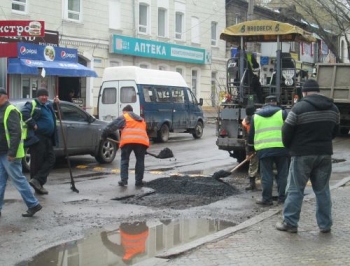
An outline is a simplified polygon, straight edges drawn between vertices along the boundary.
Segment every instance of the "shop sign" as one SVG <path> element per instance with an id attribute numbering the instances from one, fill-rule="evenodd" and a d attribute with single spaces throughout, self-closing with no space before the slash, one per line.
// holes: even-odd
<path id="1" fill-rule="evenodd" d="M 47 45 L 58 46 L 59 44 L 59 32 L 57 31 L 45 30 L 45 34 L 44 37 L 30 36 L 25 36 L 5 37 L 0 37 L 0 42 L 26 42 L 33 43 L 41 45 Z"/>
<path id="2" fill-rule="evenodd" d="M 43 37 L 45 34 L 45 23 L 44 21 L 22 20 L 0 20 L 0 37 L 17 37 L 21 36 L 36 37 Z"/>
<path id="3" fill-rule="evenodd" d="M 144 57 L 155 58 L 159 59 L 202 64 L 208 63 L 210 55 L 207 56 L 207 51 L 204 49 L 197 48 L 173 44 L 148 40 L 137 38 L 128 37 L 119 35 L 112 35 L 111 46 L 111 53 L 123 54 Z"/>
<path id="4" fill-rule="evenodd" d="M 20 42 L 17 45 L 18 58 L 23 59 L 46 61 L 74 62 L 73 63 L 78 62 L 78 55 L 76 49 L 56 47 L 48 45 L 38 45 L 27 43 Z"/>

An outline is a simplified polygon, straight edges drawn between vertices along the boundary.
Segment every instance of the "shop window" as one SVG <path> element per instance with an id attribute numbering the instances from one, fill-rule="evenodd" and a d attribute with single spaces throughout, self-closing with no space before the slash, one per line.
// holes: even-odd
<path id="1" fill-rule="evenodd" d="M 175 71 L 179 73 L 183 76 L 184 76 L 184 72 L 183 68 L 179 67 L 177 67 L 176 66 Z"/>
<path id="2" fill-rule="evenodd" d="M 192 91 L 196 97 L 197 94 L 197 90 L 198 78 L 198 71 L 196 70 L 192 70 Z"/>
<path id="3" fill-rule="evenodd" d="M 21 13 L 27 13 L 27 0 L 12 0 L 12 11 L 18 12 Z"/>
<path id="4" fill-rule="evenodd" d="M 123 103 L 135 103 L 136 101 L 136 92 L 134 87 L 122 87 L 120 91 L 120 102 Z"/>

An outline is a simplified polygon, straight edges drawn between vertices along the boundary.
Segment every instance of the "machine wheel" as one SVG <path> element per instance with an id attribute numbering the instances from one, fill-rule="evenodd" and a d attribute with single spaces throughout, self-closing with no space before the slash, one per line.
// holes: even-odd
<path id="1" fill-rule="evenodd" d="M 24 172 L 29 172 L 30 170 L 30 165 L 31 159 L 29 151 L 29 148 L 25 148 L 25 155 L 22 159 L 22 168 Z"/>
<path id="2" fill-rule="evenodd" d="M 102 164 L 109 163 L 111 163 L 114 159 L 116 155 L 118 148 L 116 144 L 116 143 L 113 142 L 108 140 L 102 140 L 100 143 L 100 145 L 98 153 L 95 157 L 96 161 Z"/>
<path id="3" fill-rule="evenodd" d="M 343 135 L 347 135 L 349 133 L 349 129 L 344 127 L 340 128 L 340 134 Z"/>
<path id="4" fill-rule="evenodd" d="M 192 134 L 195 139 L 198 139 L 202 137 L 203 133 L 203 124 L 202 122 L 198 121 L 194 129 L 194 132 Z"/>
<path id="5" fill-rule="evenodd" d="M 163 142 L 164 143 L 168 141 L 170 132 L 169 129 L 168 125 L 167 124 L 163 124 L 160 129 L 157 133 L 157 139 L 159 142 Z"/>
<path id="6" fill-rule="evenodd" d="M 240 163 L 246 159 L 246 155 L 245 151 L 239 151 L 241 152 L 237 152 L 236 156 L 235 156 L 237 160 L 238 163 Z"/>

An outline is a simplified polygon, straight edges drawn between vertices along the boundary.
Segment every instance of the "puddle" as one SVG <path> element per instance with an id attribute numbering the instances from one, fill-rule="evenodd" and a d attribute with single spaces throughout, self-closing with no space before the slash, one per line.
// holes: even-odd
<path id="1" fill-rule="evenodd" d="M 214 233 L 234 225 L 233 223 L 219 220 L 199 219 L 181 219 L 177 220 L 171 220 L 145 221 L 129 223 L 123 223 L 105 226 L 102 230 L 96 230 L 90 231 L 84 239 L 68 242 L 51 248 L 39 254 L 30 260 L 16 264 L 16 266 L 24 266 L 73 265 L 92 265 L 96 266 L 115 265 L 133 265 L 154 257 L 163 252 L 170 249 Z"/>

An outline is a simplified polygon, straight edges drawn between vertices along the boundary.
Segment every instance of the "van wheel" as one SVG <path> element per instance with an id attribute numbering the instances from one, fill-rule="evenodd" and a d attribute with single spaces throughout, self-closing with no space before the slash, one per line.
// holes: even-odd
<path id="1" fill-rule="evenodd" d="M 96 161 L 102 164 L 111 163 L 114 159 L 116 155 L 118 148 L 116 144 L 116 143 L 113 142 L 108 140 L 102 140 L 100 143 L 100 145 L 98 153 L 95 157 Z"/>
<path id="2" fill-rule="evenodd" d="M 22 159 L 22 170 L 25 172 L 30 172 L 30 166 L 31 156 L 30 158 L 29 148 L 25 148 L 25 155 Z"/>
<path id="3" fill-rule="evenodd" d="M 196 127 L 195 125 L 194 133 L 192 133 L 192 134 L 195 139 L 198 139 L 202 137 L 203 133 L 203 123 L 201 122 L 197 122 Z"/>
<path id="4" fill-rule="evenodd" d="M 157 133 L 157 140 L 160 142 L 167 142 L 169 138 L 169 128 L 167 124 L 163 124 L 160 129 Z"/>

